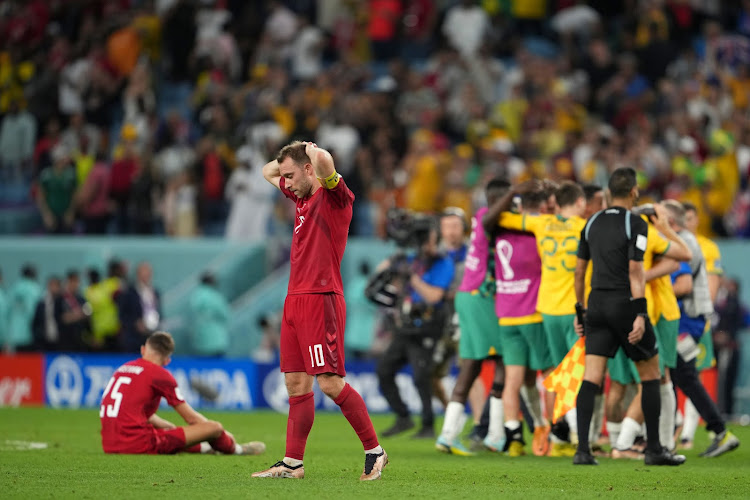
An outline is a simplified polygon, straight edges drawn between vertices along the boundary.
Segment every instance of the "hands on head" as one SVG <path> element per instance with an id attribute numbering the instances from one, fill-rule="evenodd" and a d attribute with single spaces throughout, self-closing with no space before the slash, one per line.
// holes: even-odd
<path id="1" fill-rule="evenodd" d="M 670 227 L 669 224 L 669 212 L 664 206 L 659 203 L 655 203 L 653 204 L 655 215 L 649 216 L 651 223 L 658 229 L 662 232 Z"/>
<path id="2" fill-rule="evenodd" d="M 518 184 L 514 189 L 515 194 L 523 194 L 540 191 L 544 188 L 543 182 L 537 179 L 531 179 Z"/>

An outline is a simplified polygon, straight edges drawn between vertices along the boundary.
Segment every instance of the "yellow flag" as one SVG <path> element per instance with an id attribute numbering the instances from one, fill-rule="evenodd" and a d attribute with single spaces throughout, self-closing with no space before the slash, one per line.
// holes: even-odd
<path id="1" fill-rule="evenodd" d="M 553 421 L 558 421 L 563 415 L 576 406 L 577 395 L 583 380 L 585 364 L 585 341 L 582 336 L 574 345 L 558 366 L 545 379 L 543 383 L 546 389 L 556 393 L 555 404 L 553 414 Z"/>

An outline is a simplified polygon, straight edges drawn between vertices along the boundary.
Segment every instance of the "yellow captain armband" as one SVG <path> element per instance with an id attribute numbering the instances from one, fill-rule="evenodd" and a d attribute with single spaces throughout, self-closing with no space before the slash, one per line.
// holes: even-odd
<path id="1" fill-rule="evenodd" d="M 321 185 L 323 187 L 327 189 L 331 189 L 335 188 L 338 184 L 341 178 L 341 176 L 334 170 L 333 174 L 326 178 L 317 178 Z"/>

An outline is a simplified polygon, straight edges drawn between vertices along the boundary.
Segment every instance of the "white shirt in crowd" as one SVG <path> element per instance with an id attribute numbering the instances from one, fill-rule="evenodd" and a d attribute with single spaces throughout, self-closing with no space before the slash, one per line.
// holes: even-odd
<path id="1" fill-rule="evenodd" d="M 462 5 L 458 5 L 449 9 L 443 24 L 442 30 L 452 47 L 465 56 L 470 56 L 476 53 L 480 49 L 490 25 L 490 20 L 485 10 L 479 6 L 472 6 L 466 7 Z"/>

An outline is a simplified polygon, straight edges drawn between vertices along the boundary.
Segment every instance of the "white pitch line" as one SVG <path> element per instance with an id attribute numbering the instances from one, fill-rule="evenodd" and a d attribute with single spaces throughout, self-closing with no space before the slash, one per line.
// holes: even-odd
<path id="1" fill-rule="evenodd" d="M 0 446 L 0 450 L 10 451 L 11 450 L 15 451 L 34 450 L 40 450 L 48 448 L 48 443 L 42 442 L 37 442 L 18 440 L 5 440 Z"/>

